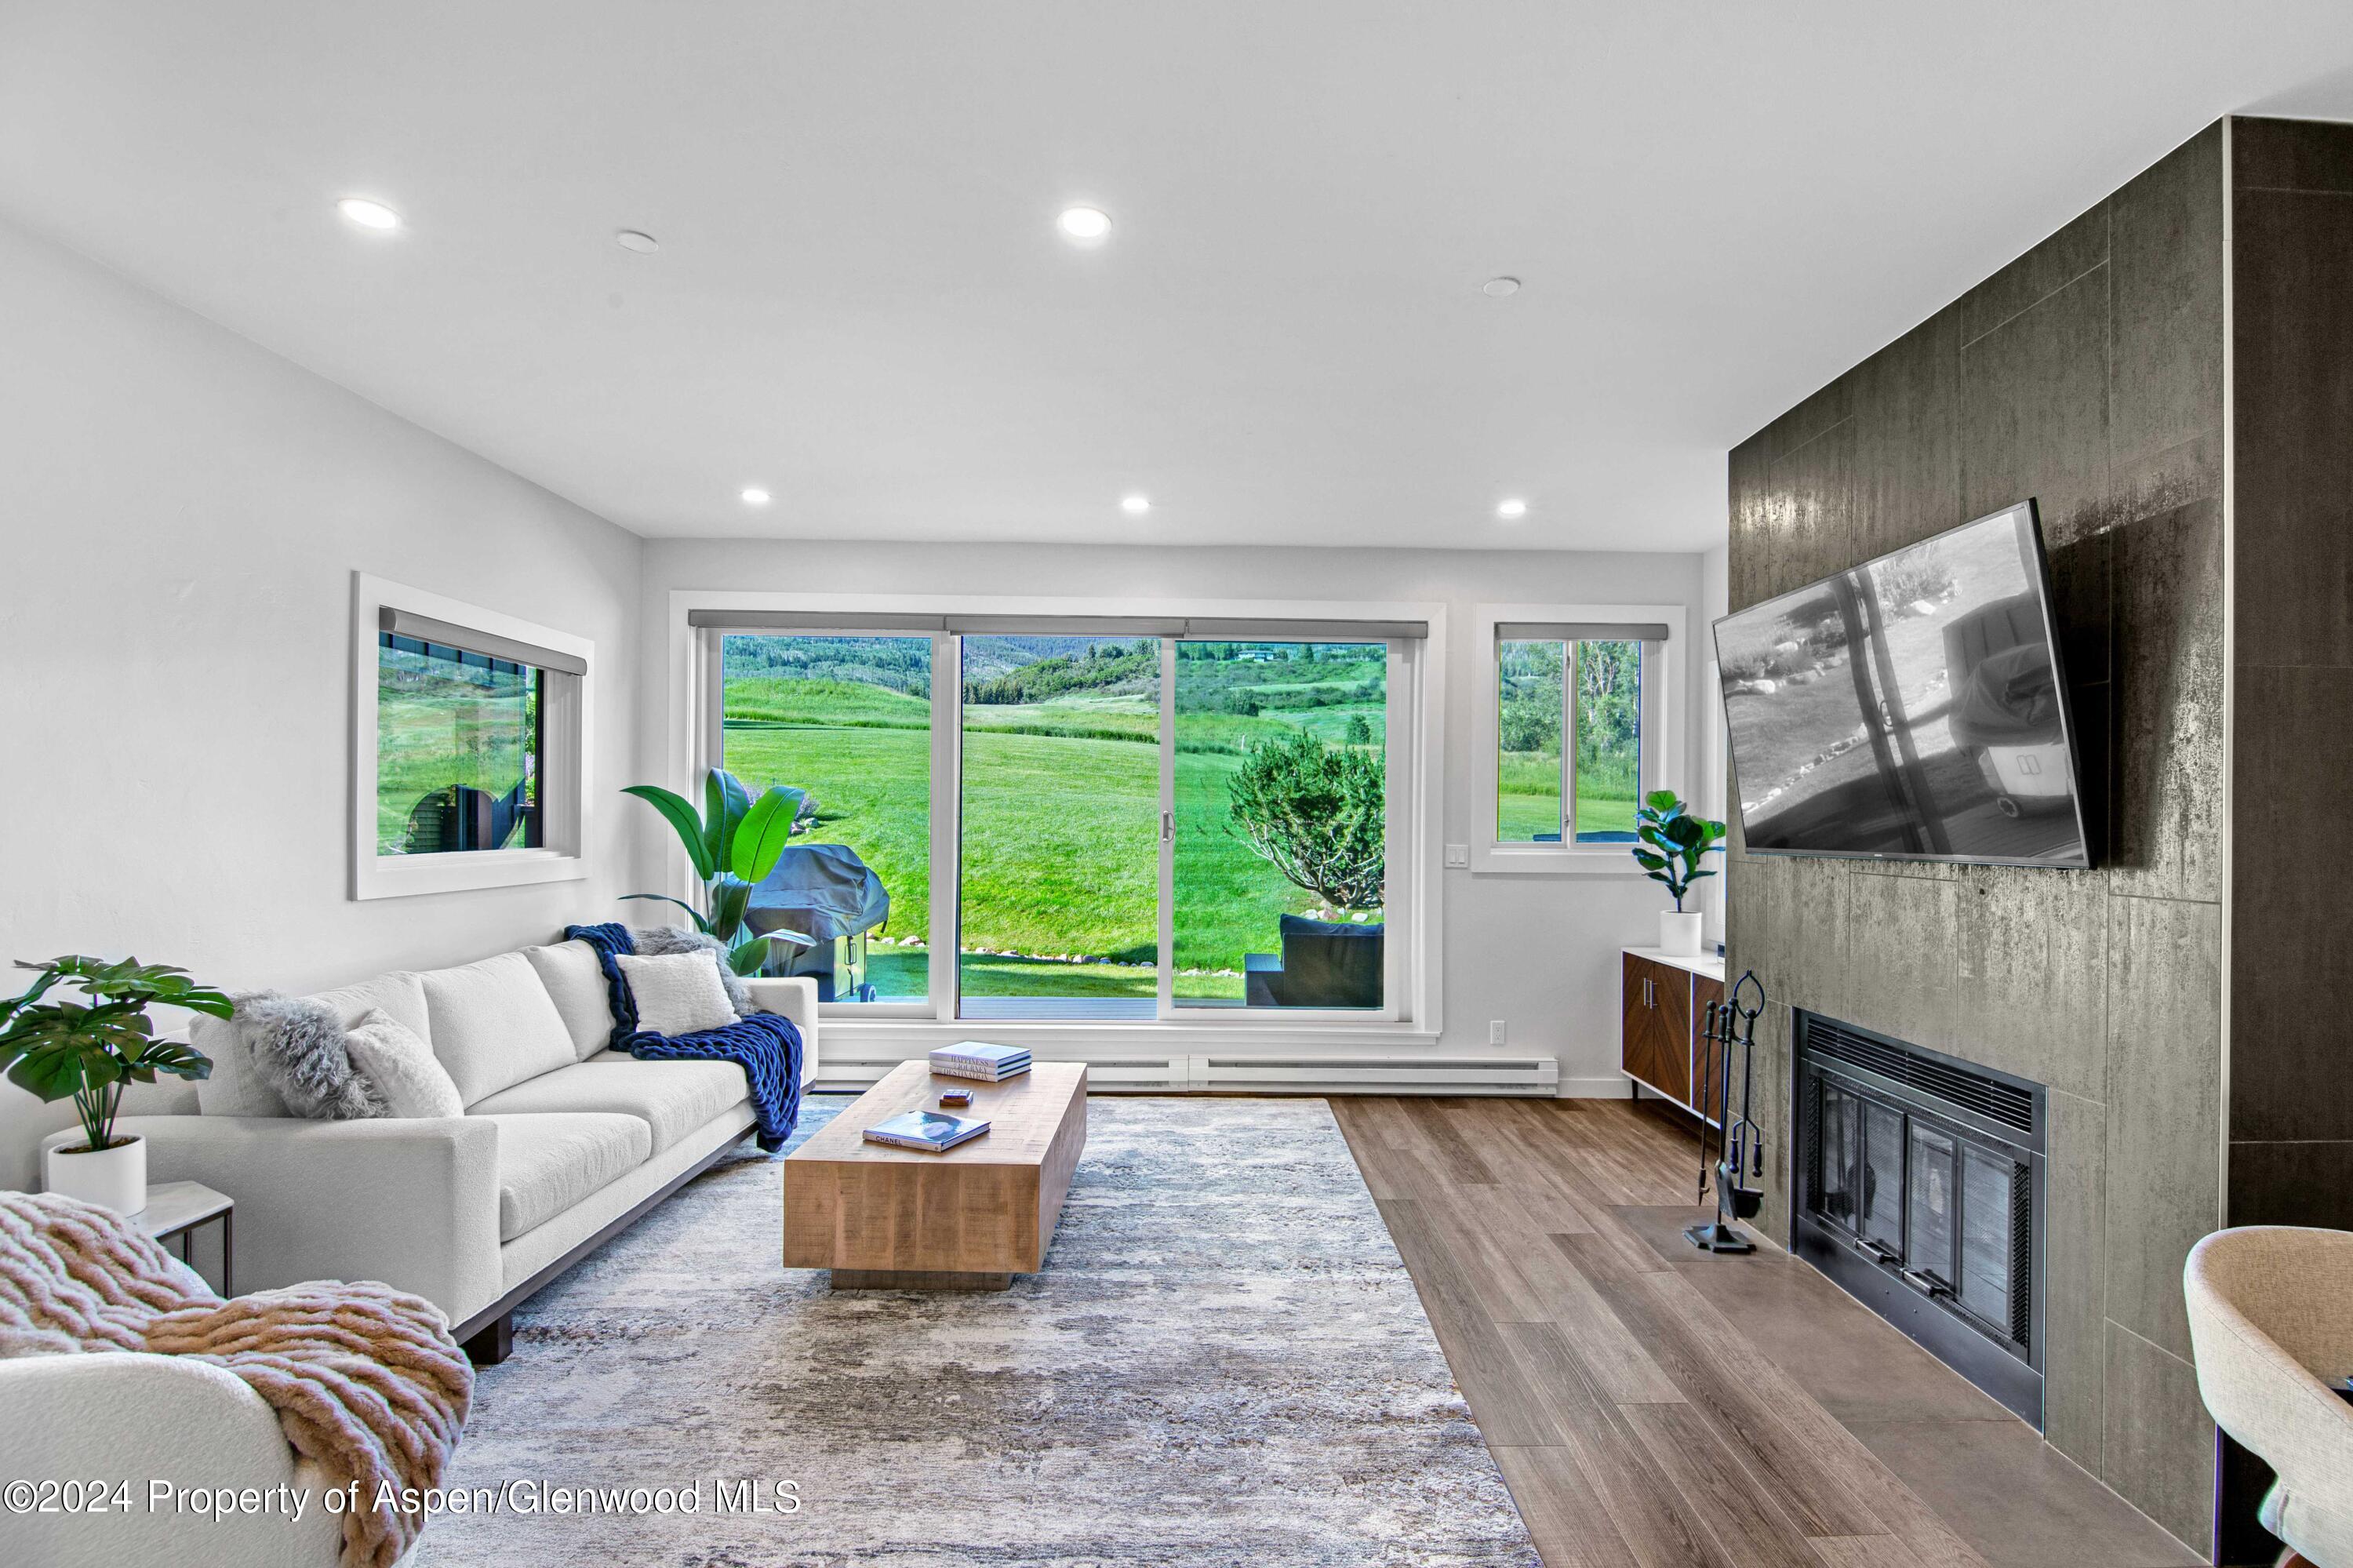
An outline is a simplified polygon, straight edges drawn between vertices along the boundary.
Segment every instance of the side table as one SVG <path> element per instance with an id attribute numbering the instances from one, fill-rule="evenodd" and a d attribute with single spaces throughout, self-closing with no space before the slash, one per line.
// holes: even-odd
<path id="1" fill-rule="evenodd" d="M 220 1276 L 216 1289 L 224 1297 L 233 1295 L 233 1199 L 194 1181 L 150 1183 L 146 1207 L 129 1217 L 191 1267 L 196 1268 L 193 1245 L 196 1230 L 216 1221 L 219 1226 Z"/>

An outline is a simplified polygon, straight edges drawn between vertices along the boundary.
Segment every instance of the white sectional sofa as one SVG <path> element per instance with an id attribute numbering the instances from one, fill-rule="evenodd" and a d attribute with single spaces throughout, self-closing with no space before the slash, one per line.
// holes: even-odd
<path id="1" fill-rule="evenodd" d="M 148 1139 L 151 1181 L 202 1181 L 235 1200 L 236 1287 L 243 1291 L 322 1278 L 381 1280 L 435 1301 L 480 1361 L 502 1360 L 511 1310 L 593 1246 L 632 1222 L 749 1135 L 754 1118 L 743 1069 L 723 1061 L 639 1061 L 607 1048 L 612 1026 L 605 980 L 588 944 L 574 941 L 510 952 L 456 969 L 393 972 L 316 996 L 351 1026 L 379 1006 L 426 1040 L 458 1086 L 466 1114 L 449 1118 L 313 1121 L 291 1117 L 245 1065 L 236 1030 L 222 1021 L 201 1019 L 190 1037 L 214 1063 L 213 1076 L 196 1087 L 196 1115 L 122 1117 L 117 1126 Z M 803 1036 L 802 1084 L 813 1078 L 819 1057 L 816 990 L 807 980 L 751 980 L 756 1008 L 792 1018 Z"/>
<path id="2" fill-rule="evenodd" d="M 393 973 L 320 995 L 350 1025 L 380 1006 L 424 1037 L 459 1086 L 466 1114 L 452 1118 L 318 1122 L 293 1118 L 246 1069 L 236 1031 L 206 1019 L 193 1036 L 216 1065 L 185 1113 L 121 1118 L 117 1127 L 149 1139 L 151 1181 L 200 1180 L 235 1199 L 235 1287 L 242 1291 L 323 1278 L 384 1280 L 438 1304 L 480 1360 L 503 1356 L 512 1308 L 593 1246 L 637 1218 L 749 1134 L 754 1120 L 743 1070 L 730 1062 L 640 1062 L 606 1049 L 613 1022 L 593 950 L 572 941 L 437 971 Z M 27 1515 L 0 1525 L 0 1562 L 86 1568 L 149 1562 L 235 1563 L 241 1568 L 331 1568 L 340 1555 L 341 1520 L 319 1503 L 326 1478 L 294 1454 L 269 1404 L 234 1373 L 191 1358 L 127 1353 L 0 1360 L 0 1478 L 132 1478 L 137 1507 L 101 1514 Z M 301 1519 L 271 1512 L 208 1525 L 146 1501 L 151 1482 L 173 1489 L 292 1489 L 311 1494 Z M 804 1035 L 803 1085 L 818 1061 L 817 997 L 812 980 L 750 981 L 758 1010 L 791 1016 Z"/>

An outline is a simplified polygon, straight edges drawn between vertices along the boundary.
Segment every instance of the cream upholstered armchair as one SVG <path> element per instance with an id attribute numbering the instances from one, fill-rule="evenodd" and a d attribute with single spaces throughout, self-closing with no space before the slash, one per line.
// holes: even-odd
<path id="1" fill-rule="evenodd" d="M 2353 1371 L 2353 1232 L 2261 1225 L 2221 1231 L 2204 1237 L 2190 1252 L 2183 1278 L 2200 1394 L 2219 1426 L 2268 1464 L 2279 1478 L 2260 1508 L 2263 1525 L 2316 1568 L 2353 1568 L 2353 1406 L 2335 1392 Z"/>

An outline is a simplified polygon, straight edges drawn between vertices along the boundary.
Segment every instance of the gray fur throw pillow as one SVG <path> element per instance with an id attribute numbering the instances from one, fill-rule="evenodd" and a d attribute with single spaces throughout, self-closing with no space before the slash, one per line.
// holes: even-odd
<path id="1" fill-rule="evenodd" d="M 666 927 L 631 931 L 638 954 L 649 957 L 684 952 L 709 951 L 713 954 L 730 1002 L 739 1018 L 748 1016 L 754 1009 L 743 978 L 735 974 L 728 965 L 726 945 L 708 934 L 673 927 Z"/>
<path id="2" fill-rule="evenodd" d="M 276 1092 L 294 1116 L 312 1119 L 362 1119 L 385 1117 L 389 1110 L 372 1083 L 353 1068 L 349 1054 L 344 1031 L 335 1012 L 317 1001 L 263 991 L 237 999 L 234 1018 L 256 1075 Z"/>

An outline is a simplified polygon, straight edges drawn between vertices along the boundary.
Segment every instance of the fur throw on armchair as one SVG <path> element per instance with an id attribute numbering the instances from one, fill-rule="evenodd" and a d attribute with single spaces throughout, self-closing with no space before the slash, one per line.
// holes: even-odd
<path id="1" fill-rule="evenodd" d="M 0 1193 L 0 1357 L 132 1351 L 198 1358 L 241 1378 L 273 1408 L 292 1450 L 322 1466 L 339 1486 L 358 1485 L 364 1506 L 344 1513 L 342 1568 L 392 1568 L 424 1528 L 424 1515 L 373 1507 L 379 1488 L 438 1488 L 455 1451 L 473 1393 L 473 1371 L 433 1304 L 381 1284 L 322 1282 L 267 1290 L 225 1300 L 132 1223 L 110 1210 L 54 1194 Z M 214 1560 L 192 1536 L 185 1561 Z"/>
<path id="2" fill-rule="evenodd" d="M 750 1015 L 754 1011 L 747 986 L 729 967 L 726 945 L 708 934 L 674 927 L 634 930 L 630 933 L 638 955 L 649 956 L 709 950 L 713 956 L 731 1005 L 739 1018 Z"/>

